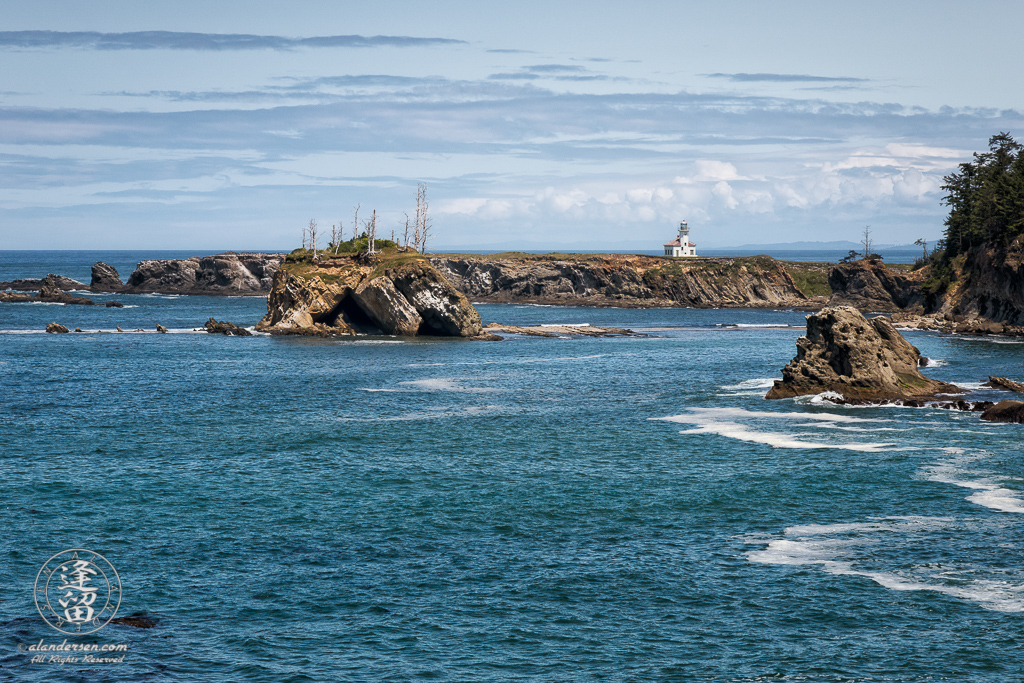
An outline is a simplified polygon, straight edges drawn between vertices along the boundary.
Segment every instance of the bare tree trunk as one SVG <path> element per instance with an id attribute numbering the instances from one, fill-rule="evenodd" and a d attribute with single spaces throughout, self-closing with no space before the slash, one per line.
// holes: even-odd
<path id="1" fill-rule="evenodd" d="M 408 213 L 405 213 L 405 226 L 403 244 L 403 248 L 408 251 L 409 241 L 409 233 L 410 221 Z"/>
<path id="2" fill-rule="evenodd" d="M 867 259 L 872 252 L 873 247 L 872 242 L 870 236 L 871 232 L 870 229 L 870 225 L 864 227 L 862 243 L 864 247 L 864 258 Z"/>
<path id="3" fill-rule="evenodd" d="M 359 236 L 359 229 L 358 214 L 362 204 L 358 204 L 354 209 L 353 230 L 353 240 L 358 240 Z"/>
<path id="4" fill-rule="evenodd" d="M 304 251 L 307 247 L 307 228 L 303 226 L 302 235 L 302 248 Z"/>
<path id="5" fill-rule="evenodd" d="M 313 254 L 313 262 L 318 262 L 317 249 L 317 235 L 318 231 L 315 219 L 310 219 L 308 228 Z"/>
<path id="6" fill-rule="evenodd" d="M 431 223 L 431 219 L 428 212 L 429 208 L 427 197 L 427 186 L 422 183 L 418 183 L 418 199 L 417 203 L 420 216 L 420 236 L 419 245 L 421 254 L 426 252 L 428 240 L 434 236 L 430 233 Z"/>
<path id="7" fill-rule="evenodd" d="M 376 222 L 376 211 L 374 210 L 370 221 L 368 225 L 368 251 L 371 255 L 375 253 L 375 244 Z"/>
<path id="8" fill-rule="evenodd" d="M 424 197 L 424 186 L 418 183 L 417 191 L 416 206 L 414 228 L 413 246 L 414 250 L 419 251 L 421 246 L 422 236 L 423 203 Z"/>

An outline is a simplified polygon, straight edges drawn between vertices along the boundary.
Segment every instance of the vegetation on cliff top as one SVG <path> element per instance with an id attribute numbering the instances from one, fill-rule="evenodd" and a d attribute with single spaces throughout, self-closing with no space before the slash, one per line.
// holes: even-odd
<path id="1" fill-rule="evenodd" d="M 941 187 L 948 192 L 943 202 L 951 208 L 946 221 L 945 237 L 939 248 L 944 249 L 943 260 L 949 260 L 978 246 L 987 245 L 1006 247 L 1024 233 L 1024 148 L 1007 133 L 1002 132 L 989 138 L 989 152 L 974 153 L 974 161 L 960 164 L 957 171 L 944 178 L 946 184 Z"/>

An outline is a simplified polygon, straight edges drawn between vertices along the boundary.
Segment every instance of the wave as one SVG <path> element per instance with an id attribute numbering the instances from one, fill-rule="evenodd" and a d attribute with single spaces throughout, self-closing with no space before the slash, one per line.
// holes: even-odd
<path id="1" fill-rule="evenodd" d="M 785 529 L 782 538 L 770 540 L 764 548 L 744 553 L 749 562 L 773 565 L 817 565 L 828 574 L 864 577 L 887 589 L 901 591 L 932 591 L 974 603 L 985 609 L 1004 612 L 1024 612 L 1024 581 L 999 569 L 988 570 L 975 564 L 965 565 L 931 563 L 924 565 L 876 568 L 868 565 L 881 561 L 883 541 L 890 548 L 899 548 L 901 539 L 907 543 L 914 541 L 913 535 L 958 526 L 958 522 L 952 518 L 902 517 L 889 517 L 873 522 L 791 526 Z M 764 539 L 749 539 L 747 543 L 764 543 Z"/>
<path id="2" fill-rule="evenodd" d="M 876 452 L 905 449 L 892 449 L 896 442 L 855 442 L 851 443 L 810 441 L 796 438 L 803 435 L 778 432 L 755 428 L 737 420 L 801 420 L 817 426 L 836 424 L 889 422 L 889 420 L 871 419 L 821 413 L 782 413 L 753 411 L 737 408 L 690 408 L 688 413 L 652 419 L 694 425 L 693 429 L 681 430 L 682 435 L 713 434 L 742 441 L 769 445 L 776 448 L 803 449 L 828 449 Z"/>

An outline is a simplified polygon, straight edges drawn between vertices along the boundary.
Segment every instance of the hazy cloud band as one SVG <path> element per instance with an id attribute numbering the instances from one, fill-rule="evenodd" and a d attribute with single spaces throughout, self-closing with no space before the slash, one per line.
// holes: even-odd
<path id="1" fill-rule="evenodd" d="M 399 36 L 375 36 L 345 35 L 298 38 L 245 34 L 224 34 L 152 31 L 120 33 L 36 31 L 1 31 L 0 36 L 0 48 L 40 48 L 65 47 L 102 50 L 147 50 L 158 49 L 212 51 L 245 50 L 289 50 L 299 48 L 357 48 L 380 47 L 410 47 L 452 44 L 465 44 L 465 41 L 443 38 Z"/>

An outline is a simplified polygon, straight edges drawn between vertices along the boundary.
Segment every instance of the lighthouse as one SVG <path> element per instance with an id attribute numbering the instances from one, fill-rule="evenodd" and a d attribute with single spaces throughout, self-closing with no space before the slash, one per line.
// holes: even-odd
<path id="1" fill-rule="evenodd" d="M 666 256 L 675 257 L 696 257 L 696 244 L 689 241 L 689 228 L 687 222 L 684 220 L 680 222 L 677 238 L 669 243 L 665 243 L 664 247 Z"/>

